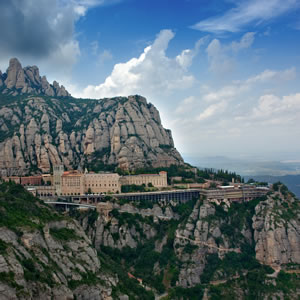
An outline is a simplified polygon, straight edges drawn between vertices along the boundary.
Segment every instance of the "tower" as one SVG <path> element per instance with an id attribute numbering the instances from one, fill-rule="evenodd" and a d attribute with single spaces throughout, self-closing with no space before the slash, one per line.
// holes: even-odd
<path id="1" fill-rule="evenodd" d="M 62 165 L 55 165 L 53 168 L 53 182 L 55 189 L 57 195 L 60 196 L 61 194 L 61 176 L 63 175 L 64 171 L 64 166 Z"/>

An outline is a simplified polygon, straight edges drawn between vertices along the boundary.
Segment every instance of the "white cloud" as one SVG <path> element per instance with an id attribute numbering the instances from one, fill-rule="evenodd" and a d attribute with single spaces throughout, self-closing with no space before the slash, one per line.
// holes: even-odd
<path id="1" fill-rule="evenodd" d="M 226 101 L 221 101 L 221 102 L 213 104 L 212 104 L 205 109 L 197 118 L 198 121 L 202 121 L 212 117 L 213 116 L 218 115 L 224 112 L 224 111 L 227 106 L 227 105 Z"/>
<path id="2" fill-rule="evenodd" d="M 239 42 L 233 41 L 235 42 L 232 42 L 231 46 L 234 52 L 237 52 L 243 49 L 249 48 L 252 44 L 253 44 L 254 40 L 255 33 L 253 32 L 249 32 L 245 34 L 244 34 Z"/>
<path id="3" fill-rule="evenodd" d="M 254 42 L 255 34 L 254 32 L 248 32 L 242 36 L 239 41 L 234 41 L 229 44 L 222 45 L 219 39 L 213 39 L 209 44 L 206 50 L 208 58 L 210 65 L 210 71 L 218 75 L 223 75 L 230 72 L 234 69 L 236 62 L 235 57 L 241 50 L 250 48 Z"/>
<path id="4" fill-rule="evenodd" d="M 264 122 L 273 123 L 273 124 L 282 122 L 283 123 L 291 121 L 300 119 L 300 93 L 296 93 L 298 94 L 293 94 L 285 96 L 281 98 L 272 94 L 260 96 L 257 107 L 253 108 L 252 114 L 248 117 L 251 119 L 259 119 Z"/>
<path id="5" fill-rule="evenodd" d="M 69 5 L 69 6 L 73 7 L 73 9 L 75 13 L 79 17 L 85 16 L 88 9 L 99 6 L 108 5 L 112 5 L 116 3 L 123 1 L 121 0 L 59 0 L 63 6 Z"/>
<path id="6" fill-rule="evenodd" d="M 208 36 L 206 36 L 197 41 L 195 45 L 194 49 L 187 49 L 182 51 L 181 54 L 177 55 L 176 57 L 176 61 L 182 68 L 187 69 L 192 63 L 193 59 L 198 53 L 200 48 L 203 44 L 207 42 L 208 38 Z"/>
<path id="7" fill-rule="evenodd" d="M 203 31 L 216 33 L 227 32 L 238 32 L 244 27 L 249 24 L 258 24 L 265 21 L 270 20 L 299 7 L 299 0 L 251 0 L 249 1 L 236 1 L 237 5 L 233 8 L 226 12 L 224 15 L 211 18 L 201 21 L 193 26 L 192 28 Z"/>
<path id="8" fill-rule="evenodd" d="M 217 75 L 222 75 L 228 72 L 232 71 L 232 70 L 234 66 L 234 61 L 225 53 L 227 49 L 223 49 L 221 44 L 219 40 L 215 39 L 211 41 L 206 50 L 208 57 L 208 58 L 210 65 L 210 70 L 214 73 L 219 74 Z"/>
<path id="9" fill-rule="evenodd" d="M 280 71 L 267 70 L 257 75 L 243 81 L 235 81 L 233 84 L 225 86 L 218 90 L 209 92 L 203 95 L 202 99 L 206 102 L 210 104 L 198 115 L 197 120 L 200 121 L 205 120 L 221 113 L 225 111 L 226 108 L 230 108 L 227 114 L 227 118 L 233 111 L 233 108 L 238 109 L 241 105 L 243 108 L 244 103 L 240 101 L 242 95 L 250 91 L 253 85 L 256 84 L 256 89 L 259 89 L 258 83 L 274 82 L 280 78 L 280 82 L 283 80 L 290 80 L 294 78 L 295 74 L 295 68 L 291 68 L 286 70 Z M 262 103 L 262 105 L 257 113 L 258 115 L 260 110 L 266 112 L 267 101 Z M 239 101 L 235 104 L 230 105 L 228 104 L 235 101 Z M 243 118 L 236 117 L 236 121 Z M 177 107 L 180 111 L 181 106 Z"/>
<path id="10" fill-rule="evenodd" d="M 279 81 L 286 81 L 294 79 L 296 76 L 296 71 L 295 67 L 293 67 L 282 71 L 266 70 L 256 76 L 250 78 L 245 82 L 248 84 L 252 84 L 258 82 L 263 82 L 272 80 Z"/>
<path id="11" fill-rule="evenodd" d="M 117 64 L 114 67 L 111 75 L 106 78 L 105 82 L 97 86 L 90 85 L 84 89 L 83 97 L 97 98 L 121 95 L 126 96 L 130 94 L 157 95 L 164 93 L 168 94 L 176 90 L 189 88 L 194 84 L 195 79 L 192 75 L 188 73 L 188 69 L 202 42 L 198 42 L 193 50 L 187 49 L 181 52 L 177 57 L 173 58 L 168 57 L 166 53 L 170 40 L 174 38 L 174 33 L 170 30 L 162 30 L 153 43 L 153 44 L 145 48 L 143 53 L 137 58 L 133 58 L 126 62 Z"/>
<path id="12" fill-rule="evenodd" d="M 194 94 L 194 95 L 186 98 L 178 104 L 174 111 L 176 118 L 180 119 L 180 124 L 188 125 L 197 128 L 197 122 L 201 121 L 201 126 L 206 128 L 206 129 L 214 127 L 217 131 L 226 126 L 223 124 L 228 123 L 237 122 L 248 119 L 251 114 L 254 115 L 254 113 L 250 113 L 249 109 L 256 98 L 251 92 L 255 86 L 256 93 L 264 89 L 266 84 L 277 82 L 282 83 L 283 80 L 292 80 L 295 76 L 295 68 L 291 68 L 282 71 L 266 70 L 257 75 L 251 77 L 242 81 L 233 81 L 230 85 L 226 85 L 219 89 L 212 90 L 210 87 L 206 86 L 201 87 L 202 96 Z M 267 102 L 266 101 L 260 108 L 262 111 L 264 106 Z M 188 114 L 189 118 L 185 118 Z"/>
<path id="13" fill-rule="evenodd" d="M 184 114 L 188 112 L 193 110 L 194 109 L 194 105 L 196 101 L 196 98 L 194 96 L 190 96 L 190 97 L 185 98 L 176 109 L 175 112 L 177 114 Z"/>

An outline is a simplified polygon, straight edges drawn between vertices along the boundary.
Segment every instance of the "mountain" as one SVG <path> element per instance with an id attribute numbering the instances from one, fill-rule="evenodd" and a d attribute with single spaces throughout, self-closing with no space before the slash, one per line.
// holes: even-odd
<path id="1" fill-rule="evenodd" d="M 90 213 L 76 214 L 76 217 L 93 243 L 98 252 L 107 256 L 107 264 L 117 265 L 120 270 L 129 271 L 134 277 L 142 279 L 144 285 L 153 290 L 155 294 L 164 294 L 166 299 L 299 299 L 300 269 L 300 204 L 287 189 L 284 185 L 277 184 L 268 195 L 245 203 L 225 203 L 218 205 L 203 199 L 196 199 L 187 203 L 159 202 L 154 204 L 149 201 L 132 202 L 124 200 L 106 202 L 106 208 L 90 221 Z"/>
<path id="2" fill-rule="evenodd" d="M 25 94 L 37 94 L 35 95 L 43 94 L 49 96 L 67 97 L 71 95 L 65 90 L 64 86 L 61 86 L 55 81 L 50 85 L 45 76 L 41 77 L 39 74 L 39 70 L 37 66 L 28 66 L 23 69 L 21 64 L 17 58 L 11 58 L 9 64 L 7 71 L 3 75 L 0 70 L 0 92 L 3 94 L 13 95 L 13 96 Z"/>
<path id="3" fill-rule="evenodd" d="M 152 167 L 169 166 L 173 164 L 182 164 L 183 160 L 178 152 L 174 147 L 171 131 L 163 128 L 158 111 L 151 103 L 147 103 L 146 99 L 138 95 L 126 97 L 107 98 L 98 100 L 84 99 L 77 99 L 70 97 L 59 97 L 59 91 L 55 92 L 57 96 L 49 96 L 46 90 L 39 85 L 31 85 L 27 84 L 27 93 L 29 85 L 35 95 L 23 94 L 17 89 L 10 95 L 0 93 L 0 170 L 6 175 L 17 175 L 44 172 L 50 172 L 53 165 L 64 163 L 65 169 L 81 169 L 87 166 L 93 166 L 93 168 L 114 170 L 117 166 L 123 169 L 133 169 L 145 167 Z M 6 87 L 10 81 L 14 87 L 18 87 L 14 70 L 18 70 L 17 74 L 29 74 L 29 69 L 21 69 L 16 60 L 12 58 L 5 82 Z M 32 67 L 39 74 L 37 67 Z M 54 85 L 49 87 L 55 89 Z"/>
<path id="4" fill-rule="evenodd" d="M 155 203 L 146 200 L 133 202 L 126 200 L 111 199 L 107 196 L 96 211 L 81 211 L 71 210 L 69 216 L 59 214 L 24 190 L 19 184 L 11 183 L 0 183 L 0 299 L 7 299 L 104 299 L 108 300 L 115 299 L 154 299 L 155 295 L 165 299 L 298 299 L 300 294 L 300 217 L 300 204 L 287 189 L 284 185 L 275 184 L 274 189 L 267 196 L 243 203 L 225 203 L 219 205 L 200 198 L 185 203 L 160 201 Z"/>
<path id="5" fill-rule="evenodd" d="M 111 299 L 112 287 L 117 285 L 117 279 L 102 270 L 100 260 L 88 237 L 76 221 L 62 216 L 24 190 L 21 186 L 10 183 L 1 183 L 0 189 L 0 299 L 92 299 Z"/>

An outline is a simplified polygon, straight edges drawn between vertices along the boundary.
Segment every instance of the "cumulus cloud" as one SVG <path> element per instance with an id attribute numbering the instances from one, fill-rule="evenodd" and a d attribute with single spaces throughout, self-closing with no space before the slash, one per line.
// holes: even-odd
<path id="1" fill-rule="evenodd" d="M 218 33 L 227 32 L 237 32 L 241 30 L 248 24 L 254 24 L 256 25 L 262 22 L 270 20 L 290 11 L 299 8 L 299 0 L 251 0 L 249 1 L 236 1 L 236 6 L 228 11 L 223 15 L 214 17 L 201 21 L 193 26 L 192 28 L 203 31 L 208 32 Z"/>
<path id="2" fill-rule="evenodd" d="M 277 96 L 272 94 L 264 95 L 259 98 L 258 105 L 254 107 L 250 116 L 246 116 L 240 119 L 254 119 L 259 120 L 265 123 L 269 123 L 273 124 L 290 122 L 296 120 L 300 120 L 300 93 L 299 93 L 288 95 L 281 98 Z"/>
<path id="3" fill-rule="evenodd" d="M 203 98 L 206 102 L 214 102 L 221 101 L 225 99 L 232 99 L 237 96 L 244 92 L 249 91 L 251 87 L 255 84 L 259 83 L 276 82 L 281 82 L 295 79 L 296 75 L 296 71 L 295 67 L 293 67 L 288 69 L 280 71 L 272 70 L 265 70 L 262 72 L 245 80 L 238 80 L 234 81 L 232 85 L 227 85 L 218 90 L 209 92 L 204 95 Z"/>
<path id="4" fill-rule="evenodd" d="M 213 39 L 208 45 L 206 50 L 210 66 L 210 71 L 219 75 L 222 75 L 229 72 L 233 70 L 236 63 L 235 57 L 241 50 L 247 49 L 251 47 L 254 41 L 255 37 L 255 32 L 248 32 L 242 36 L 239 41 L 234 41 L 229 44 L 222 45 L 219 39 Z"/>
<path id="5" fill-rule="evenodd" d="M 203 100 L 200 107 L 194 107 L 194 111 L 201 109 L 202 111 L 196 118 L 197 121 L 201 121 L 210 119 L 215 121 L 215 117 L 226 111 L 227 117 L 232 115 L 235 109 L 242 108 L 248 104 L 240 101 L 241 97 L 249 92 L 253 87 L 255 85 L 257 91 L 261 88 L 258 84 L 264 84 L 278 81 L 281 82 L 284 80 L 291 80 L 295 78 L 295 68 L 290 68 L 282 71 L 266 70 L 257 75 L 251 77 L 243 81 L 236 81 L 217 90 L 211 91 L 204 94 L 201 99 Z M 253 115 L 259 115 L 259 111 L 266 112 L 266 106 L 268 102 L 261 102 L 261 105 Z M 185 101 L 189 101 L 189 99 L 193 99 L 193 97 L 189 97 L 179 105 L 176 111 L 177 113 L 183 111 L 186 104 Z M 236 117 L 236 120 L 240 120 L 245 117 Z M 246 116 L 250 116 L 248 112 Z"/>
<path id="6" fill-rule="evenodd" d="M 177 89 L 184 89 L 192 86 L 196 79 L 188 72 L 188 68 L 199 49 L 203 41 L 197 42 L 194 49 L 186 49 L 174 58 L 167 57 L 166 53 L 169 43 L 174 38 L 174 33 L 170 30 L 162 30 L 152 44 L 144 49 L 143 53 L 139 57 L 131 59 L 124 63 L 120 63 L 115 65 L 111 74 L 103 83 L 97 86 L 91 85 L 85 88 L 82 97 L 98 98 L 122 95 L 126 95 L 139 93 L 147 96 L 164 93 L 168 94 Z"/>

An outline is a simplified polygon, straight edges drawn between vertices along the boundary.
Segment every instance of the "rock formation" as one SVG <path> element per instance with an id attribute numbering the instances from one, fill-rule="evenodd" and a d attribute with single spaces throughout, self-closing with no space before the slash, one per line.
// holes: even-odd
<path id="1" fill-rule="evenodd" d="M 0 169 L 9 175 L 18 174 L 27 174 L 30 169 L 36 172 L 49 172 L 52 165 L 63 163 L 66 169 L 79 168 L 93 160 L 94 165 L 97 161 L 125 169 L 131 169 L 149 166 L 166 166 L 183 163 L 180 154 L 175 150 L 170 130 L 163 129 L 157 109 L 144 98 L 140 96 L 132 96 L 98 100 L 86 100 L 74 99 L 68 100 L 40 97 L 30 97 L 18 101 L 17 96 L 14 103 L 0 106 Z"/>
<path id="2" fill-rule="evenodd" d="M 64 86 L 60 86 L 55 80 L 51 86 L 44 75 L 43 77 L 40 76 L 38 67 L 34 66 L 30 66 L 23 68 L 17 58 L 11 58 L 9 64 L 9 66 L 6 73 L 2 74 L 0 70 L 0 86 L 2 94 L 12 95 L 17 96 L 15 95 L 30 94 L 63 97 L 71 96 L 65 89 Z"/>
<path id="3" fill-rule="evenodd" d="M 268 196 L 266 200 L 259 203 L 255 209 L 256 212 L 253 218 L 253 223 L 256 257 L 261 263 L 276 267 L 288 264 L 300 264 L 300 211 L 299 200 L 296 199 L 284 190 L 284 186 L 280 186 L 274 194 Z"/>
<path id="4" fill-rule="evenodd" d="M 117 277 L 106 274 L 102 269 L 96 250 L 92 247 L 92 243 L 77 222 L 60 216 L 53 210 L 37 201 L 34 197 L 15 185 L 1 184 L 0 188 L 1 192 L 0 201 L 1 216 L 6 218 L 0 224 L 0 299 L 80 299 L 84 300 L 93 299 L 102 300 L 100 299 L 112 300 L 112 287 L 117 285 L 118 281 Z M 16 221 L 16 216 L 23 215 L 22 220 Z M 5 197 L 10 199 L 7 203 L 3 203 Z"/>

